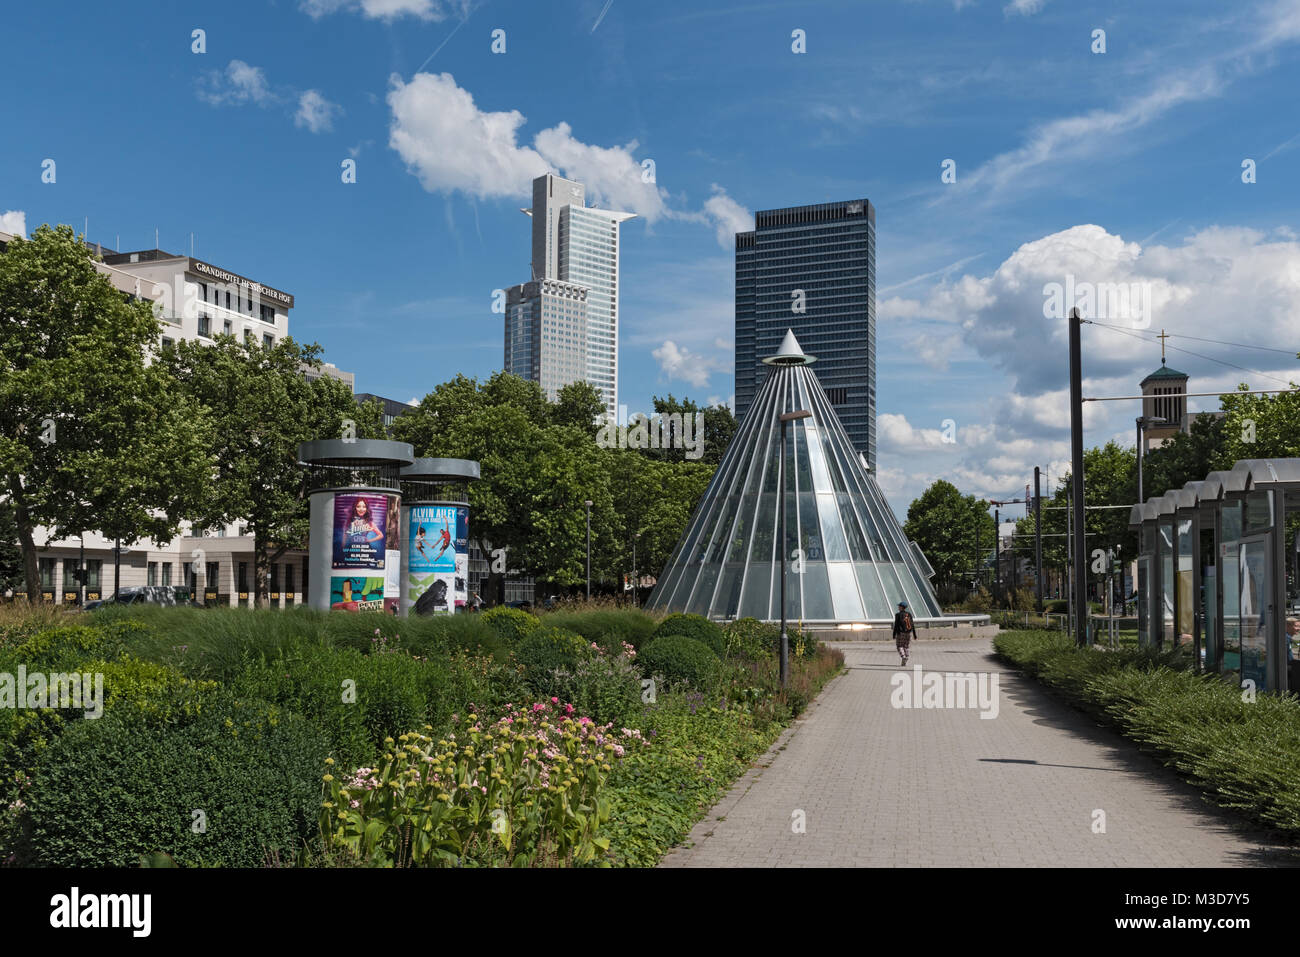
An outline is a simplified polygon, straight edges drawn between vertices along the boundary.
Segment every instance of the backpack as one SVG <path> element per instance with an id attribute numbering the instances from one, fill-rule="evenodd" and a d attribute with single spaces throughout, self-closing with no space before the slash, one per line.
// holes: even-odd
<path id="1" fill-rule="evenodd" d="M 904 612 L 903 617 L 903 630 L 905 634 L 914 631 L 912 617 L 909 612 Z"/>

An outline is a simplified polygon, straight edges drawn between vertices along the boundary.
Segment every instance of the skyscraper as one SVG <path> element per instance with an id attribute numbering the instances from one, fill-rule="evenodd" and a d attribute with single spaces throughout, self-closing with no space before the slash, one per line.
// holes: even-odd
<path id="1" fill-rule="evenodd" d="M 618 281 L 620 224 L 636 214 L 586 207 L 584 184 L 548 173 L 533 180 L 533 206 L 523 211 L 532 217 L 532 280 L 507 290 L 505 341 L 505 370 L 539 382 L 552 400 L 561 386 L 575 381 L 588 380 L 599 392 L 610 414 L 617 414 Z"/>
<path id="2" fill-rule="evenodd" d="M 875 322 L 875 210 L 866 198 L 837 202 L 756 212 L 754 231 L 736 234 L 735 291 L 735 391 L 737 416 L 742 422 L 770 368 L 760 360 L 776 352 L 787 329 L 792 329 L 805 348 L 819 357 L 818 376 L 841 424 L 871 469 L 876 467 Z"/>

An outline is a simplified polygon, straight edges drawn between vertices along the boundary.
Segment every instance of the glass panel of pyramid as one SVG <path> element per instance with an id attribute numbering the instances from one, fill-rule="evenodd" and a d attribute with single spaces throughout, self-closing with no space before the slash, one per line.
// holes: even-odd
<path id="1" fill-rule="evenodd" d="M 929 577 L 934 573 L 918 548 L 908 540 L 836 414 L 792 332 L 788 332 L 776 355 L 764 361 L 773 366 L 727 451 L 646 606 L 656 611 L 683 611 L 720 619 L 747 617 L 780 620 L 780 544 L 781 414 L 804 409 L 811 415 L 788 423 L 785 454 L 786 492 L 787 618 L 808 623 L 891 622 L 898 603 L 906 602 L 917 620 L 942 617 Z"/>

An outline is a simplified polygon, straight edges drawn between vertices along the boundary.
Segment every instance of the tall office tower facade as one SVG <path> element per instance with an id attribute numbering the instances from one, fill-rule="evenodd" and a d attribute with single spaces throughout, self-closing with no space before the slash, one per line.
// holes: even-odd
<path id="1" fill-rule="evenodd" d="M 541 383 L 549 395 L 568 382 L 587 380 L 598 390 L 610 414 L 617 414 L 619 225 L 636 214 L 586 207 L 584 184 L 548 173 L 533 180 L 533 206 L 523 211 L 532 217 L 532 281 L 507 290 L 506 369 L 522 376 L 529 363 L 523 359 L 526 343 L 533 360 L 527 377 Z M 575 298 L 575 288 L 583 292 L 580 304 Z M 557 283 L 548 295 L 546 282 Z"/>
<path id="2" fill-rule="evenodd" d="M 551 278 L 519 285 L 507 291 L 506 316 L 505 371 L 538 382 L 549 400 L 556 401 L 561 386 L 585 378 L 587 368 L 587 287 Z"/>
<path id="3" fill-rule="evenodd" d="M 737 416 L 742 422 L 770 368 L 760 360 L 775 353 L 789 328 L 808 352 L 818 356 L 818 377 L 844 429 L 871 469 L 876 468 L 875 319 L 875 210 L 866 198 L 837 202 L 756 212 L 754 231 L 736 234 L 735 287 L 735 396 Z"/>

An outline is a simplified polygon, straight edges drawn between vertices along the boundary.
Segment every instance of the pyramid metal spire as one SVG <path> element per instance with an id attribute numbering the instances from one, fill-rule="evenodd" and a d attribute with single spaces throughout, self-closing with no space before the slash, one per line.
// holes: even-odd
<path id="1" fill-rule="evenodd" d="M 789 330 L 776 354 L 762 361 L 772 366 L 647 604 L 653 610 L 692 612 L 716 619 L 751 617 L 772 621 L 780 619 L 778 494 L 780 471 L 780 414 L 806 408 L 812 416 L 790 423 L 787 453 L 787 602 L 789 618 L 810 623 L 889 622 L 899 602 L 906 601 L 917 620 L 942 617 L 929 577 L 934 574 L 917 547 L 910 543 L 840 422 L 793 332 Z"/>
<path id="2" fill-rule="evenodd" d="M 766 365 L 807 365 L 816 361 L 816 357 L 804 354 L 792 330 L 788 328 L 785 336 L 777 352 L 772 356 L 762 360 Z"/>

